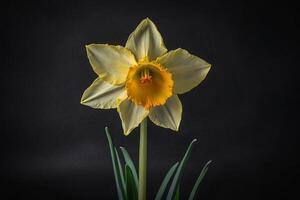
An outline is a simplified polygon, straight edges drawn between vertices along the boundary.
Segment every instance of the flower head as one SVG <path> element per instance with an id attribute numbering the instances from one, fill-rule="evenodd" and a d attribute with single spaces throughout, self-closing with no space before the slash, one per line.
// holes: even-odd
<path id="1" fill-rule="evenodd" d="M 182 106 L 177 94 L 182 94 L 190 90 L 195 87 L 203 81 L 210 69 L 211 65 L 202 59 L 189 53 L 188 51 L 179 48 L 168 52 L 165 46 L 161 35 L 152 21 L 148 18 L 143 20 L 129 37 L 126 43 L 125 47 L 105 44 L 91 44 L 86 46 L 88 58 L 92 67 L 98 78 L 94 81 L 90 87 L 86 89 L 81 99 L 82 104 L 95 108 L 104 109 L 117 108 L 122 121 L 122 125 L 125 135 L 128 135 L 133 129 L 139 125 L 144 118 L 148 116 L 157 125 L 174 130 L 178 130 L 181 119 L 182 110 Z"/>

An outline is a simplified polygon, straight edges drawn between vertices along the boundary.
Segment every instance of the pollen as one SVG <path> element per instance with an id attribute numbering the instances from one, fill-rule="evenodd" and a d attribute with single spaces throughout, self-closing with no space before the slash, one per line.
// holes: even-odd
<path id="1" fill-rule="evenodd" d="M 151 84 L 152 82 L 152 77 L 149 73 L 149 68 L 144 68 L 142 72 L 140 80 L 141 84 Z"/>
<path id="2" fill-rule="evenodd" d="M 139 62 L 138 64 L 130 67 L 127 77 L 126 82 L 126 89 L 128 97 L 131 100 L 135 103 L 142 106 L 148 110 L 153 107 L 165 104 L 167 100 L 172 94 L 173 86 L 173 82 L 172 75 L 166 68 L 159 64 L 154 62 Z"/>

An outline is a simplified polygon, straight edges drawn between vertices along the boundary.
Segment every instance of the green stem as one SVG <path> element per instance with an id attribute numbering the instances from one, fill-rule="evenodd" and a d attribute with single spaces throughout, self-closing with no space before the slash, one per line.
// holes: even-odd
<path id="1" fill-rule="evenodd" d="M 139 176 L 138 195 L 138 200 L 146 200 L 146 187 L 147 169 L 147 117 L 141 122 L 140 127 L 140 137 L 139 156 Z"/>

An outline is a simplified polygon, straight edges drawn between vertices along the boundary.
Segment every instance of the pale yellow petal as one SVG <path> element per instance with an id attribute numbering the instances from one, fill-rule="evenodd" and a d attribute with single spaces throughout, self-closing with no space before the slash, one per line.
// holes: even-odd
<path id="1" fill-rule="evenodd" d="M 155 25 L 149 18 L 143 20 L 131 34 L 128 39 L 125 47 L 131 50 L 136 57 L 137 60 L 143 60 L 145 59 L 149 61 L 153 60 L 167 52 L 167 50 L 165 46 L 161 35 L 157 29 Z"/>
<path id="2" fill-rule="evenodd" d="M 145 110 L 143 107 L 136 104 L 130 100 L 128 99 L 124 99 L 126 100 L 121 101 L 117 108 L 118 108 L 119 115 L 121 119 L 122 123 L 123 130 L 125 135 L 127 135 L 135 128 L 139 125 L 144 118 L 148 116 L 149 111 Z"/>
<path id="3" fill-rule="evenodd" d="M 211 67 L 211 65 L 202 59 L 189 53 L 188 51 L 178 48 L 180 49 L 173 50 L 162 56 L 157 59 L 157 61 L 168 69 L 172 74 L 173 79 L 174 83 L 174 94 L 181 94 L 187 92 L 202 82 L 205 78 Z"/>
<path id="4" fill-rule="evenodd" d="M 152 122 L 159 126 L 166 128 L 169 128 L 173 130 L 178 131 L 181 119 L 182 113 L 182 105 L 180 100 L 177 95 L 172 95 L 174 96 L 170 97 L 164 105 L 160 106 L 153 107 L 150 111 L 149 116 Z"/>
<path id="5" fill-rule="evenodd" d="M 98 78 L 85 90 L 81 99 L 81 104 L 89 106 L 93 108 L 101 109 L 105 109 L 116 108 L 117 106 L 117 101 L 118 97 L 122 95 L 125 91 L 124 85 L 113 85 L 108 83 L 104 81 L 99 78 Z"/>
<path id="6" fill-rule="evenodd" d="M 137 64 L 134 55 L 127 49 L 121 46 L 116 46 L 104 44 L 91 44 L 86 46 L 87 54 L 88 58 L 93 69 L 98 75 L 101 79 L 110 83 L 111 84 L 118 85 L 124 83 L 126 79 L 127 74 L 129 67 Z"/>

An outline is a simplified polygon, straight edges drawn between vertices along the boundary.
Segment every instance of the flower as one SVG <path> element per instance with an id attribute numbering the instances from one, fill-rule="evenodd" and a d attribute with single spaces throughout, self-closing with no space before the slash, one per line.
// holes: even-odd
<path id="1" fill-rule="evenodd" d="M 87 54 L 90 63 L 94 71 L 99 77 L 85 90 L 81 99 L 81 104 L 89 106 L 93 108 L 104 109 L 116 108 L 121 118 L 124 134 L 127 135 L 136 127 L 140 124 L 143 119 L 148 116 L 152 122 L 159 126 L 177 131 L 181 120 L 182 110 L 182 105 L 177 94 L 182 94 L 191 90 L 203 81 L 210 69 L 211 65 L 202 59 L 189 53 L 188 51 L 180 48 L 168 52 L 164 44 L 162 37 L 154 23 L 148 18 L 142 21 L 130 35 L 126 43 L 125 47 L 105 44 L 91 44 L 86 46 Z"/>

